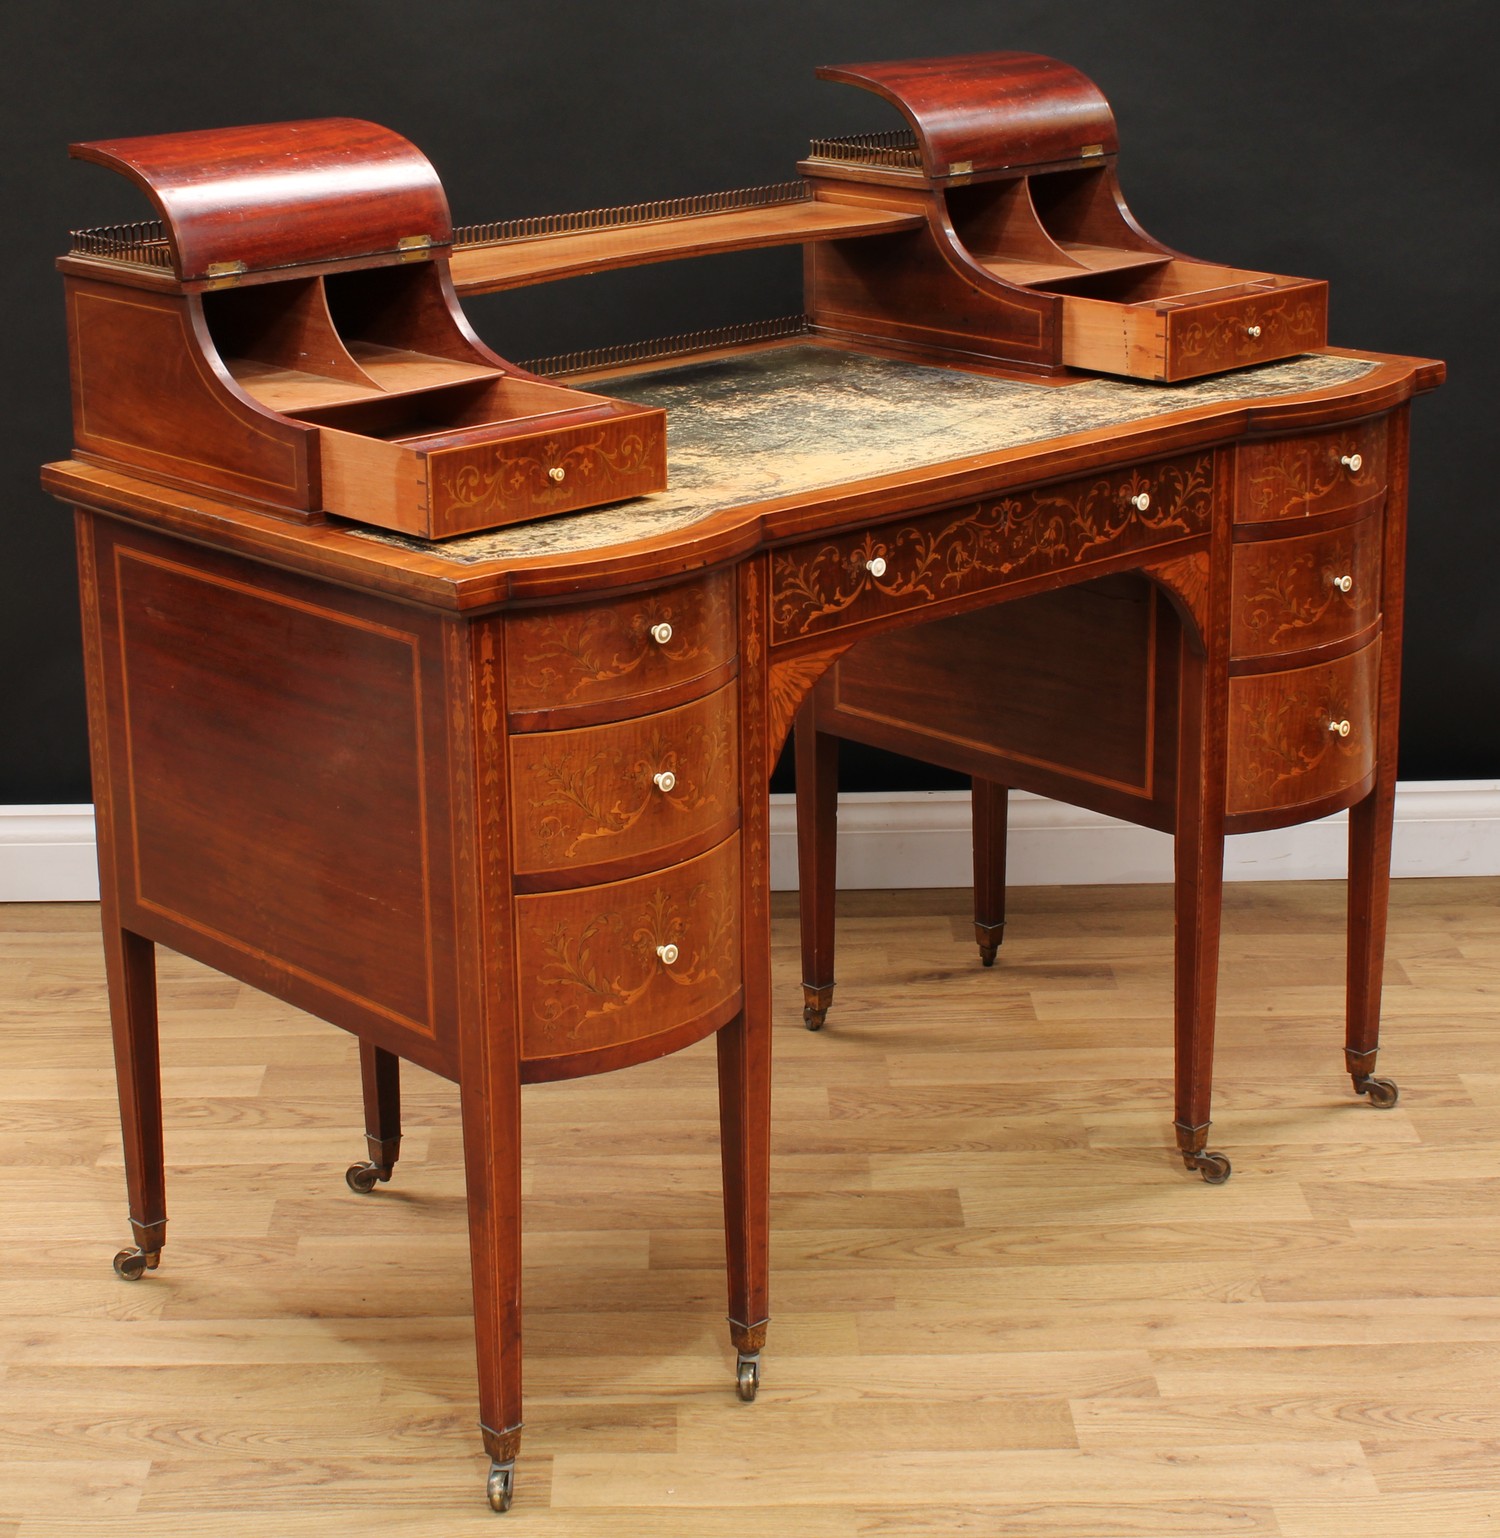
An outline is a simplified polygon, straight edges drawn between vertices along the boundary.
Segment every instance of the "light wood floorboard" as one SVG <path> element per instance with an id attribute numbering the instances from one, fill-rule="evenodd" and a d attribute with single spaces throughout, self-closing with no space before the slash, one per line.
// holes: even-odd
<path id="1" fill-rule="evenodd" d="M 346 1191 L 342 1170 L 364 1152 L 353 1039 L 178 956 L 160 956 L 171 1228 L 161 1270 L 128 1286 L 108 1266 L 128 1236 L 96 908 L 75 904 L 0 907 L 0 1538 L 199 1538 L 203 1534 L 405 1538 L 522 1531 L 550 1538 L 937 1538 L 1500 1538 L 1500 881 L 1398 882 L 1393 899 L 1381 1068 L 1401 1082 L 1401 1104 L 1384 1113 L 1353 1097 L 1342 1069 L 1342 889 L 1338 884 L 1239 885 L 1228 892 L 1213 1145 L 1235 1161 L 1231 1183 L 1215 1190 L 1184 1172 L 1171 1149 L 1170 893 L 1162 887 L 1016 890 L 998 966 L 978 967 L 965 892 L 841 895 L 839 987 L 823 1033 L 801 1029 L 795 908 L 778 900 L 772 1325 L 756 1404 L 736 1402 L 725 1326 L 713 1044 L 624 1072 L 525 1092 L 526 1431 L 513 1513 L 495 1519 L 482 1502 L 459 1125 L 454 1087 L 408 1067 L 405 1141 L 394 1182 L 366 1199 Z"/>

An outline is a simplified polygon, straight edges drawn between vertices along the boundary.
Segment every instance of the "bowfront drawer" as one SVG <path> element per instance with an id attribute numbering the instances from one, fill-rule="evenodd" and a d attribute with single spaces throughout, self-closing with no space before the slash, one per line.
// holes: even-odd
<path id="1" fill-rule="evenodd" d="M 735 740 L 737 688 L 731 684 L 687 705 L 626 721 L 575 729 L 515 735 L 510 739 L 514 862 L 516 873 L 566 871 L 658 855 L 657 864 L 669 863 L 683 844 L 726 834 L 738 816 L 738 779 Z"/>
<path id="2" fill-rule="evenodd" d="M 1231 612 L 1231 652 L 1237 657 L 1256 656 L 1316 647 L 1355 636 L 1373 624 L 1380 613 L 1381 519 L 1369 518 L 1328 531 L 1285 539 L 1247 541 L 1234 546 Z"/>
<path id="3" fill-rule="evenodd" d="M 1358 784 L 1375 766 L 1379 640 L 1337 661 L 1282 672 L 1241 676 L 1230 679 L 1227 812 L 1237 814 L 1289 808 L 1331 796 Z"/>
<path id="4" fill-rule="evenodd" d="M 1235 514 L 1236 522 L 1259 522 L 1332 513 L 1378 498 L 1387 484 L 1387 431 L 1384 419 L 1350 426 L 1325 433 L 1241 445 L 1239 449 Z"/>
<path id="5" fill-rule="evenodd" d="M 929 605 L 1209 532 L 1212 516 L 1214 457 L 1210 452 L 1110 472 L 1044 488 L 1023 490 L 834 540 L 807 542 L 776 551 L 772 561 L 772 641 L 787 642 L 912 608 Z"/>
<path id="6" fill-rule="evenodd" d="M 518 898 L 516 928 L 520 976 L 523 980 L 521 1027 L 523 1061 L 558 1059 L 610 1049 L 688 1029 L 704 1019 L 730 1015 L 740 994 L 739 854 L 737 833 L 701 856 L 665 870 L 619 882 Z"/>
<path id="7" fill-rule="evenodd" d="M 733 577 L 726 572 L 698 580 L 622 599 L 517 613 L 506 621 L 506 691 L 513 727 L 541 726 L 555 713 L 624 700 L 686 684 L 730 662 L 736 654 Z"/>

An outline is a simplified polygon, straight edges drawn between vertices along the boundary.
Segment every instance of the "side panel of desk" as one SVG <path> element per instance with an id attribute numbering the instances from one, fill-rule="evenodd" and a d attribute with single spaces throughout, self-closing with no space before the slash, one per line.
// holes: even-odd
<path id="1" fill-rule="evenodd" d="M 95 764 L 96 792 L 108 781 L 114 803 L 110 820 L 121 923 L 441 1073 L 454 1075 L 458 979 L 454 937 L 459 906 L 475 899 L 455 882 L 455 756 L 449 749 L 448 715 L 455 620 L 215 553 L 80 510 L 82 589 L 94 693 L 102 702 L 107 774 Z"/>

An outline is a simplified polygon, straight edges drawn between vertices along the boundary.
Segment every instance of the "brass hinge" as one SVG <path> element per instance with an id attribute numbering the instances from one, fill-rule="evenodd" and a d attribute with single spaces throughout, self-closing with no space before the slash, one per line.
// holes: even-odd
<path id="1" fill-rule="evenodd" d="M 243 261 L 235 260 L 210 263 L 206 270 L 209 288 L 214 289 L 235 286 L 240 276 L 248 271 L 247 264 Z"/>

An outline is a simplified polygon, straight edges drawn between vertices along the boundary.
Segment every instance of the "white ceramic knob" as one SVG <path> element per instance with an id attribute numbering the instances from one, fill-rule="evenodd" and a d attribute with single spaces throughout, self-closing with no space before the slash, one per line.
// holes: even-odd
<path id="1" fill-rule="evenodd" d="M 1262 333 L 1262 327 L 1258 324 L 1252 324 L 1246 326 L 1246 333 L 1249 338 L 1254 339 L 1258 339 Z"/>
<path id="2" fill-rule="evenodd" d="M 674 944 L 669 943 L 656 946 L 656 952 L 661 961 L 668 966 L 675 964 L 679 957 L 679 948 Z"/>
<path id="3" fill-rule="evenodd" d="M 549 468 L 547 473 L 550 479 L 556 483 L 560 483 L 565 480 L 566 473 L 565 469 L 560 466 Z"/>
<path id="4" fill-rule="evenodd" d="M 1351 731 L 1351 722 L 1347 719 L 1329 721 L 1329 730 L 1342 738 L 1347 738 Z"/>
<path id="5" fill-rule="evenodd" d="M 653 782 L 658 789 L 664 793 L 670 793 L 674 788 L 676 783 L 675 774 L 670 771 L 660 771 L 653 776 Z"/>
<path id="6" fill-rule="evenodd" d="M 673 633 L 672 625 L 666 622 L 660 622 L 650 627 L 650 634 L 653 640 L 660 644 L 664 645 L 671 640 Z"/>
<path id="7" fill-rule="evenodd" d="M 1352 590 L 1353 584 L 1353 579 L 1351 575 L 1344 574 L 1332 578 L 1330 583 L 1339 591 L 1346 594 Z"/>
<path id="8" fill-rule="evenodd" d="M 866 570 L 877 579 L 885 575 L 887 568 L 887 563 L 884 557 L 876 556 L 866 561 Z"/>
<path id="9" fill-rule="evenodd" d="M 1363 462 L 1362 455 L 1357 453 L 1341 456 L 1340 463 L 1353 474 L 1358 474 L 1362 467 Z"/>
<path id="10" fill-rule="evenodd" d="M 1143 512 L 1149 508 L 1151 500 L 1149 492 L 1143 491 L 1128 498 L 1131 505 Z"/>

